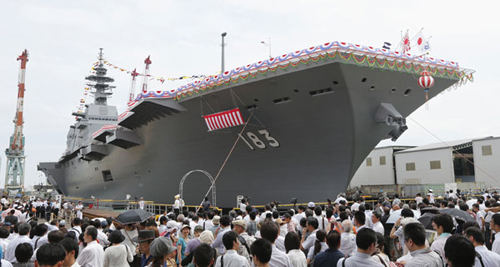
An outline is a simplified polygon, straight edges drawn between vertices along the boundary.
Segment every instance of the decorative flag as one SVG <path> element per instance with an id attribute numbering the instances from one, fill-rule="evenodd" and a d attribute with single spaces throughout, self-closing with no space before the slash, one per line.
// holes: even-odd
<path id="1" fill-rule="evenodd" d="M 391 43 L 387 42 L 384 42 L 384 44 L 382 48 L 389 50 L 390 50 Z"/>
<path id="2" fill-rule="evenodd" d="M 203 116 L 208 127 L 209 131 L 227 128 L 244 124 L 244 121 L 241 115 L 240 109 L 236 108 L 228 111 L 225 111 L 205 116 Z"/>
<path id="3" fill-rule="evenodd" d="M 420 52 L 422 53 L 426 53 L 430 52 L 430 46 L 428 41 L 423 35 L 422 30 L 418 32 L 414 39 L 415 39 L 416 44 L 419 49 Z"/>
<path id="4" fill-rule="evenodd" d="M 404 54 L 409 52 L 411 49 L 410 41 L 409 36 L 409 31 L 407 30 L 402 40 L 401 39 L 402 51 L 400 51 Z"/>

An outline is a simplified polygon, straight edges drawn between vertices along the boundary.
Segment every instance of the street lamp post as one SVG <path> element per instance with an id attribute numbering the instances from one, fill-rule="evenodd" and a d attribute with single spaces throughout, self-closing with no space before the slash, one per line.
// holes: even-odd
<path id="1" fill-rule="evenodd" d="M 222 40 L 222 45 L 221 43 L 222 48 L 221 61 L 221 73 L 222 75 L 225 71 L 225 60 L 224 49 L 225 45 L 224 42 L 224 38 L 227 34 L 228 33 L 224 32 L 221 34 Z"/>

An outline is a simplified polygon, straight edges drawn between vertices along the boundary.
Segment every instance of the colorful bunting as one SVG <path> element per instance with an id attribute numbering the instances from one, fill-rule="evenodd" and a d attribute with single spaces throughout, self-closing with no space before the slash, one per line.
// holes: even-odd
<path id="1" fill-rule="evenodd" d="M 204 75 L 195 75 L 185 76 L 175 77 L 165 78 L 161 76 L 146 75 L 139 73 L 139 76 L 143 76 L 150 77 L 162 83 L 164 83 L 166 80 L 171 81 L 183 80 L 192 79 L 206 78 L 206 76 Z M 123 68 L 121 68 L 108 61 L 103 61 L 106 65 L 114 69 L 120 70 L 122 72 L 127 72 L 125 73 L 130 74 L 133 72 Z M 92 68 L 93 71 L 95 68 L 99 63 L 100 62 L 96 62 Z"/>

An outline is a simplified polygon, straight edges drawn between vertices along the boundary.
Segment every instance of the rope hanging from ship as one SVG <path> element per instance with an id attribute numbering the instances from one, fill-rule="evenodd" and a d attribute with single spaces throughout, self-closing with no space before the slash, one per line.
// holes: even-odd
<path id="1" fill-rule="evenodd" d="M 215 185 L 215 184 L 226 164 L 233 152 L 238 142 L 241 138 L 247 126 L 253 115 L 253 110 L 245 123 L 237 138 L 227 156 L 217 174 L 213 182 L 205 195 L 199 205 L 196 212 L 198 212 L 204 200 L 209 194 L 212 189 Z"/>

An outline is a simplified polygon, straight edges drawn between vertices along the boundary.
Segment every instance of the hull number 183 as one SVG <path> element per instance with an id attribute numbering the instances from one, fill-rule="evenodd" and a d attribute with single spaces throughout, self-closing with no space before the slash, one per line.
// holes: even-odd
<path id="1" fill-rule="evenodd" d="M 266 148 L 266 144 L 272 147 L 276 148 L 280 146 L 280 143 L 275 138 L 271 137 L 269 132 L 266 130 L 259 130 L 258 133 L 260 135 L 254 134 L 255 133 L 249 131 L 244 134 L 245 135 L 240 135 L 240 138 L 247 144 L 250 149 L 255 150 L 255 148 L 264 149 Z"/>

